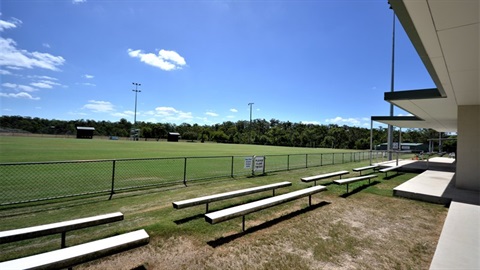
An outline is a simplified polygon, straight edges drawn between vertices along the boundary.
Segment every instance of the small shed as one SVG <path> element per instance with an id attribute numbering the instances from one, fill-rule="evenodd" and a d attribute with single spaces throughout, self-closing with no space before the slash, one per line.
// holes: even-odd
<path id="1" fill-rule="evenodd" d="M 76 138 L 79 139 L 92 139 L 93 137 L 93 133 L 95 129 L 94 127 L 82 127 L 78 126 L 77 128 L 76 126 L 77 132 L 77 134 Z"/>
<path id="2" fill-rule="evenodd" d="M 170 142 L 178 142 L 180 137 L 180 134 L 175 132 L 169 132 L 168 134 L 167 141 Z"/>
<path id="3" fill-rule="evenodd" d="M 401 143 L 401 150 L 404 151 L 410 150 L 411 152 L 416 153 L 423 152 L 421 151 L 427 152 L 428 150 L 428 145 L 421 143 Z M 388 145 L 387 143 L 383 143 L 376 146 L 376 150 L 387 150 Z M 398 142 L 394 142 L 393 145 L 393 150 L 398 150 Z"/>

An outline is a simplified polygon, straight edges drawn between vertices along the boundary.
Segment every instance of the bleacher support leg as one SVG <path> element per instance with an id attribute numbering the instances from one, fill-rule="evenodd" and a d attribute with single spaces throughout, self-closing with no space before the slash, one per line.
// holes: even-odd
<path id="1" fill-rule="evenodd" d="M 62 249 L 66 247 L 66 232 L 62 232 L 61 239 L 61 247 Z"/>

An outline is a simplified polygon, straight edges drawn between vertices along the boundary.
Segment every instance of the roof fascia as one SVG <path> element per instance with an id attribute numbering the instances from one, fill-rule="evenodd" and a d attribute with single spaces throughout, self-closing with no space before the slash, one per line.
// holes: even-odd
<path id="1" fill-rule="evenodd" d="M 384 93 L 384 100 L 388 101 L 403 100 L 427 99 L 440 98 L 444 98 L 439 91 L 435 88 L 430 88 L 432 89 L 409 90 L 405 91 L 387 92 Z"/>
<path id="2" fill-rule="evenodd" d="M 385 121 L 423 121 L 422 119 L 417 117 L 418 116 L 371 116 L 371 120 L 374 121 L 380 122 Z"/>
<path id="3" fill-rule="evenodd" d="M 438 91 L 443 98 L 447 96 L 442 84 L 437 73 L 423 44 L 410 15 L 405 5 L 404 0 L 389 0 L 389 4 L 390 3 L 398 19 L 402 25 L 409 38 L 430 75 L 435 84 L 438 88 Z"/>

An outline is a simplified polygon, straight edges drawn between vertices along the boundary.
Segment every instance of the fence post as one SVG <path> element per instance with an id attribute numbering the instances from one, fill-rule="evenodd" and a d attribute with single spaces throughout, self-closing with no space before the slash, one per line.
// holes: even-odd
<path id="1" fill-rule="evenodd" d="M 321 155 L 320 163 L 320 166 L 323 166 L 323 153 L 319 155 Z"/>
<path id="2" fill-rule="evenodd" d="M 116 160 L 111 161 L 113 162 L 112 167 L 112 175 L 111 190 L 109 200 L 111 200 L 114 193 L 115 193 L 114 190 L 115 173 Z"/>
<path id="3" fill-rule="evenodd" d="M 346 163 L 344 161 L 344 154 L 346 153 L 342 153 L 342 164 Z"/>
<path id="4" fill-rule="evenodd" d="M 266 156 L 264 156 L 263 159 L 264 159 L 263 168 L 263 174 L 264 176 L 266 172 L 265 167 L 266 169 Z"/>
<path id="5" fill-rule="evenodd" d="M 306 160 L 305 158 L 306 164 L 305 168 L 308 168 L 308 154 L 304 154 L 306 155 Z"/>
<path id="6" fill-rule="evenodd" d="M 232 156 L 231 169 L 231 178 L 235 177 L 234 176 L 234 156 Z"/>
<path id="7" fill-rule="evenodd" d="M 187 186 L 186 182 L 187 166 L 187 157 L 185 157 L 184 160 L 184 177 L 183 182 L 185 186 Z"/>
<path id="8" fill-rule="evenodd" d="M 289 165 L 289 159 L 290 155 L 287 155 L 287 171 L 289 171 L 290 170 Z"/>
<path id="9" fill-rule="evenodd" d="M 332 165 L 336 164 L 335 163 L 335 153 L 332 153 Z"/>

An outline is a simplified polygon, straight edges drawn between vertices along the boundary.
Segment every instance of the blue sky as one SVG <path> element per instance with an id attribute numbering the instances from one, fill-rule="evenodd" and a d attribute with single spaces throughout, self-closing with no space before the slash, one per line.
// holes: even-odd
<path id="1" fill-rule="evenodd" d="M 138 1 L 92 0 L 2 0 L 0 20 L 0 65 L 1 87 L 0 100 L 2 115 L 16 115 L 64 120 L 87 119 L 117 121 L 124 118 L 133 123 L 135 103 L 134 81 L 141 84 L 137 98 L 137 121 L 155 122 L 213 124 L 228 121 L 248 120 L 250 115 L 248 103 L 253 102 L 253 118 L 309 123 L 349 125 L 369 127 L 371 115 L 389 115 L 389 103 L 383 101 L 383 93 L 390 90 L 391 63 L 392 15 L 386 0 L 354 1 L 304 1 L 300 0 L 272 1 L 219 1 L 178 1 L 142 0 Z M 397 22 L 395 80 L 395 90 L 405 90 L 435 87 L 398 21 Z M 408 114 L 396 108 L 395 115 Z"/>

